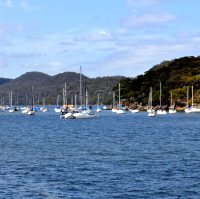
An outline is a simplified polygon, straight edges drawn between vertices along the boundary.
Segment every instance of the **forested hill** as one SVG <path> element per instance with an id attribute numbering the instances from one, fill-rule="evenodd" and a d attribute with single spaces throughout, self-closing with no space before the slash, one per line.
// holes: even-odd
<path id="1" fill-rule="evenodd" d="M 127 99 L 132 102 L 138 102 L 143 104 L 143 105 L 147 104 L 149 93 L 150 86 L 153 90 L 153 101 L 154 105 L 159 105 L 159 90 L 160 86 L 159 85 L 161 80 L 162 88 L 162 100 L 164 105 L 169 105 L 170 101 L 170 91 L 173 95 L 173 99 L 177 102 L 175 103 L 183 106 L 186 100 L 187 94 L 187 87 L 189 86 L 190 89 L 189 96 L 191 99 L 191 86 L 194 86 L 194 103 L 200 103 L 200 57 L 195 57 L 191 56 L 189 57 L 184 57 L 176 59 L 169 61 L 165 61 L 153 67 L 142 75 L 137 76 L 137 77 L 132 79 L 128 78 L 121 80 L 121 85 L 122 89 L 121 91 L 123 99 Z"/>
<path id="2" fill-rule="evenodd" d="M 0 78 L 0 100 L 7 104 L 9 103 L 9 91 L 13 91 L 13 102 L 15 105 L 18 101 L 19 104 L 24 104 L 26 96 L 30 99 L 32 95 L 32 86 L 33 88 L 33 95 L 36 104 L 38 100 L 41 105 L 44 97 L 46 104 L 55 104 L 58 93 L 60 96 L 60 102 L 61 104 L 63 88 L 66 81 L 67 94 L 68 102 L 71 103 L 73 95 L 77 94 L 77 99 L 79 95 L 80 75 L 81 74 L 73 72 L 66 72 L 62 73 L 52 76 L 39 72 L 28 72 L 15 79 L 10 79 Z M 90 78 L 82 74 L 83 94 L 86 86 L 87 87 L 89 96 L 89 102 L 95 104 L 97 101 L 97 94 L 100 93 L 100 103 L 112 103 L 112 90 L 114 85 L 118 84 L 120 80 L 126 77 L 118 76 Z"/>

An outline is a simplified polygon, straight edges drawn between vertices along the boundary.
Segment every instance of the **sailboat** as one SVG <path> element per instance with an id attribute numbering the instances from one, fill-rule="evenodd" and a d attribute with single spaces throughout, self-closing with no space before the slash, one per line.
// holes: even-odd
<path id="1" fill-rule="evenodd" d="M 86 110 L 83 110 L 83 101 L 82 96 L 83 98 L 82 93 L 82 76 L 81 69 L 82 69 L 80 65 L 80 106 L 79 111 L 74 113 L 73 116 L 77 119 L 88 119 L 95 118 L 97 115 L 92 112 L 91 110 L 87 109 L 88 105 L 88 97 L 87 88 L 86 91 L 85 97 L 86 99 L 85 98 L 86 104 Z"/>
<path id="2" fill-rule="evenodd" d="M 12 100 L 13 102 L 12 95 L 12 89 L 9 93 L 10 107 L 9 112 L 12 113 L 14 112 L 14 110 L 12 106 Z"/>
<path id="3" fill-rule="evenodd" d="M 118 101 L 119 105 L 118 103 L 118 109 L 116 111 L 117 114 L 125 114 L 125 112 L 121 107 L 121 96 L 120 98 L 121 92 L 121 87 L 119 82 L 119 103 Z"/>
<path id="4" fill-rule="evenodd" d="M 192 107 L 191 108 L 192 112 L 196 113 L 199 112 L 200 112 L 200 108 L 196 107 L 194 107 L 194 103 L 193 100 L 194 102 L 193 97 L 194 99 L 193 90 L 193 85 L 192 88 Z"/>
<path id="5" fill-rule="evenodd" d="M 192 112 L 192 108 L 190 107 L 189 106 L 189 87 L 187 87 L 187 102 L 185 110 L 185 113 L 191 113 Z M 192 91 L 192 93 L 193 93 L 193 92 Z M 193 97 L 192 96 L 192 98 L 193 98 Z"/>
<path id="6" fill-rule="evenodd" d="M 115 92 L 113 92 L 113 99 L 112 112 L 116 112 L 117 111 L 115 99 Z"/>
<path id="7" fill-rule="evenodd" d="M 152 87 L 150 87 L 150 90 L 148 102 L 149 107 L 148 112 L 148 116 L 151 117 L 155 117 L 155 110 L 153 110 L 152 103 Z"/>
<path id="8" fill-rule="evenodd" d="M 48 110 L 49 109 L 45 107 L 45 98 L 43 98 L 43 106 L 39 109 L 43 112 L 47 112 Z"/>
<path id="9" fill-rule="evenodd" d="M 32 88 L 32 95 L 31 93 L 32 97 L 32 101 L 30 110 L 28 110 L 27 114 L 30 115 L 35 115 L 34 107 L 34 103 L 33 90 L 33 86 Z"/>
<path id="10" fill-rule="evenodd" d="M 101 112 L 101 109 L 99 105 L 99 92 L 98 94 L 97 103 L 97 107 L 96 112 Z"/>
<path id="11" fill-rule="evenodd" d="M 62 116 L 61 114 L 60 118 L 69 119 L 75 119 L 74 115 L 73 117 L 73 112 L 69 109 L 67 99 L 67 98 L 66 83 L 66 81 L 63 89 L 63 110 L 60 112 L 62 112 Z"/>
<path id="12" fill-rule="evenodd" d="M 171 100 L 169 110 L 169 114 L 173 114 L 176 113 L 176 110 L 174 109 L 172 97 L 172 91 L 171 93 Z"/>
<path id="13" fill-rule="evenodd" d="M 167 113 L 166 111 L 162 109 L 162 95 L 161 84 L 161 80 L 160 83 L 160 109 L 157 110 L 157 114 L 163 115 Z"/>
<path id="14" fill-rule="evenodd" d="M 57 100 L 57 104 L 55 108 L 54 109 L 55 112 L 61 112 L 61 110 L 59 104 L 59 95 L 58 93 Z"/>
<path id="15" fill-rule="evenodd" d="M 0 112 L 3 112 L 5 110 L 4 99 L 2 97 L 1 99 Z"/>
<path id="16" fill-rule="evenodd" d="M 137 109 L 136 109 L 129 110 L 133 113 L 139 113 L 139 110 Z"/>
<path id="17" fill-rule="evenodd" d="M 9 94 L 10 100 L 10 107 L 9 112 L 12 113 L 18 110 L 15 108 L 17 107 L 13 108 L 13 103 L 12 105 L 13 100 L 12 93 L 12 89 Z"/>

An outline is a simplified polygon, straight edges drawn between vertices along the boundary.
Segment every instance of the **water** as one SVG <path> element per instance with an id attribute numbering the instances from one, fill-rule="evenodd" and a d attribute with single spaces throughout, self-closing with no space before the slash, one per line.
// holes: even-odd
<path id="1" fill-rule="evenodd" d="M 147 113 L 119 115 L 106 111 L 102 112 L 98 118 L 87 120 L 68 120 L 60 119 L 58 114 L 52 111 L 47 113 L 40 113 L 34 116 L 23 115 L 18 113 L 0 113 L 0 119 L 1 123 L 0 128 L 0 198 L 13 199 L 33 198 L 36 199 L 58 199 L 62 198 L 85 199 L 113 199 L 111 198 L 121 199 L 146 198 L 146 199 L 167 198 L 165 199 L 199 198 L 200 194 L 200 114 L 189 114 L 179 113 L 175 115 L 161 115 L 154 118 L 147 117 Z"/>

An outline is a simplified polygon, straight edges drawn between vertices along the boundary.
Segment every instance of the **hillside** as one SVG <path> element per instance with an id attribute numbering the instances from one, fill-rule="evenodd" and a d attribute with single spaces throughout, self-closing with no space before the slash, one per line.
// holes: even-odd
<path id="1" fill-rule="evenodd" d="M 66 72 L 62 73 L 52 76 L 39 72 L 28 72 L 15 79 L 11 80 L 12 79 L 5 80 L 1 85 L 1 78 L 0 81 L 0 97 L 7 105 L 9 102 L 9 91 L 12 90 L 13 92 L 14 103 L 25 104 L 27 95 L 30 100 L 32 94 L 31 92 L 33 86 L 33 94 L 35 99 L 35 103 L 39 103 L 42 104 L 42 99 L 45 98 L 46 104 L 55 104 L 58 93 L 60 96 L 60 102 L 61 104 L 62 93 L 65 82 L 67 86 L 67 90 L 68 102 L 71 104 L 72 98 L 75 94 L 79 95 L 79 84 L 80 74 L 73 72 Z M 88 89 L 90 103 L 96 104 L 97 98 L 97 93 L 101 94 L 100 95 L 100 99 L 101 103 L 111 103 L 112 99 L 112 89 L 120 80 L 125 78 L 120 76 L 108 77 L 89 78 L 82 74 L 83 90 L 85 89 L 85 84 Z"/>
<path id="2" fill-rule="evenodd" d="M 133 79 L 127 78 L 121 81 L 122 93 L 122 97 L 132 103 L 136 102 L 141 103 L 145 106 L 147 104 L 149 92 L 149 89 L 152 85 L 153 91 L 153 101 L 154 105 L 159 105 L 159 83 L 161 80 L 162 86 L 162 100 L 164 105 L 170 105 L 170 92 L 174 93 L 173 94 L 173 98 L 177 105 L 184 106 L 185 104 L 187 93 L 186 95 L 188 85 L 190 88 L 190 96 L 191 98 L 191 86 L 194 85 L 194 102 L 200 104 L 200 57 L 196 57 L 190 56 L 192 57 L 184 57 L 176 59 L 169 61 L 165 61 L 153 67 L 143 75 L 140 75 Z"/>
<path id="3" fill-rule="evenodd" d="M 7 83 L 13 79 L 5 78 L 0 78 L 0 85 L 6 84 Z"/>

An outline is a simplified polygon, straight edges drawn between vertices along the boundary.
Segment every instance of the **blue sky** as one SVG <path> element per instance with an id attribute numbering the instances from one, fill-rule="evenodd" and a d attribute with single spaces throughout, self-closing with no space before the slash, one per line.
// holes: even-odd
<path id="1" fill-rule="evenodd" d="M 133 77 L 143 73 L 155 65 L 165 60 L 169 60 L 185 56 L 198 56 L 200 49 L 200 0 L 89 0 L 0 0 L 0 61 L 1 77 L 6 77 L 15 78 L 26 72 L 34 71 L 38 71 L 53 75 L 64 72 L 69 71 L 79 72 L 79 66 L 82 66 L 84 74 L 90 77 L 120 75 Z"/>

